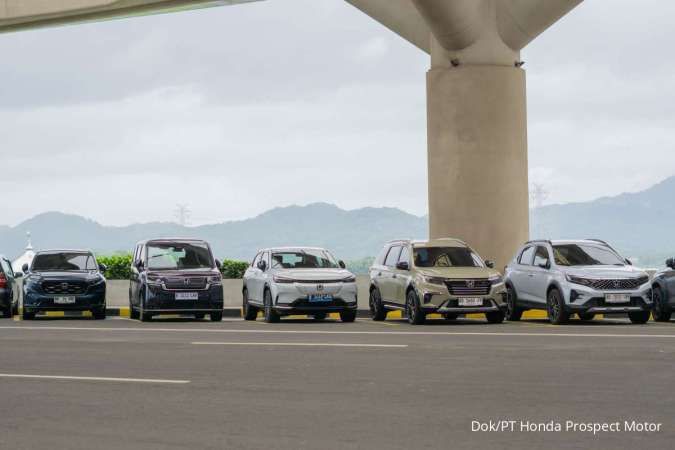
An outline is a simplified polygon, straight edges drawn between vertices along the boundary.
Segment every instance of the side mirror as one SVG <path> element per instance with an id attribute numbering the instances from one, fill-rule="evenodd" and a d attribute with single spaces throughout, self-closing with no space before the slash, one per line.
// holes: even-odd
<path id="1" fill-rule="evenodd" d="M 626 258 L 625 262 L 627 262 L 625 263 L 632 266 L 633 264 L 631 260 Z"/>
<path id="2" fill-rule="evenodd" d="M 396 268 L 399 270 L 408 270 L 410 269 L 409 264 L 408 262 L 403 261 L 397 263 Z"/>
<path id="3" fill-rule="evenodd" d="M 108 267 L 104 264 L 98 264 L 99 270 L 101 272 L 106 272 L 108 269 Z"/>
<path id="4" fill-rule="evenodd" d="M 667 261 L 666 259 L 666 263 L 665 263 L 668 268 L 674 269 L 675 263 L 675 259 L 671 258 L 670 257 Z"/>
<path id="5" fill-rule="evenodd" d="M 220 270 L 222 269 L 222 263 L 219 259 L 215 259 L 215 263 L 217 268 Z"/>
<path id="6" fill-rule="evenodd" d="M 341 259 L 338 263 L 339 267 L 343 269 L 347 268 L 346 267 L 346 265 L 344 261 L 342 260 Z"/>
<path id="7" fill-rule="evenodd" d="M 485 263 L 485 265 L 489 268 L 494 268 L 495 266 L 495 265 L 494 261 L 490 260 L 486 260 Z"/>
<path id="8" fill-rule="evenodd" d="M 18 278 L 22 278 L 23 277 L 23 273 L 21 272 L 16 272 L 14 276 L 18 279 Z"/>
<path id="9" fill-rule="evenodd" d="M 548 270 L 551 268 L 551 264 L 550 261 L 545 262 L 547 263 L 539 264 L 539 266 L 540 268 Z"/>
<path id="10" fill-rule="evenodd" d="M 143 269 L 144 265 L 142 261 L 140 260 L 138 260 L 135 264 L 135 266 L 139 271 Z"/>
<path id="11" fill-rule="evenodd" d="M 22 272 L 24 273 L 28 273 L 29 271 L 29 267 L 27 263 L 26 263 L 24 264 L 23 264 L 22 268 Z"/>
<path id="12" fill-rule="evenodd" d="M 264 272 L 265 270 L 266 272 L 267 265 L 265 261 L 264 260 L 260 260 L 257 265 L 258 269 Z"/>

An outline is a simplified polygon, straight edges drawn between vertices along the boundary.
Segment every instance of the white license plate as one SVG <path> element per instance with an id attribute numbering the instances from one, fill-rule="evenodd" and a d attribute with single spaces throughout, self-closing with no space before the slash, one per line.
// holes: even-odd
<path id="1" fill-rule="evenodd" d="M 54 300 L 54 304 L 72 304 L 76 303 L 76 298 L 72 296 L 66 296 L 62 297 L 55 297 Z"/>
<path id="2" fill-rule="evenodd" d="M 628 294 L 606 294 L 605 297 L 605 302 L 608 303 L 629 303 L 630 301 L 630 295 Z"/>
<path id="3" fill-rule="evenodd" d="M 196 292 L 177 292 L 175 295 L 175 299 L 178 300 L 198 300 L 199 296 L 200 295 Z"/>
<path id="4" fill-rule="evenodd" d="M 481 298 L 459 298 L 458 301 L 458 305 L 461 306 L 482 306 L 483 304 L 483 299 Z"/>

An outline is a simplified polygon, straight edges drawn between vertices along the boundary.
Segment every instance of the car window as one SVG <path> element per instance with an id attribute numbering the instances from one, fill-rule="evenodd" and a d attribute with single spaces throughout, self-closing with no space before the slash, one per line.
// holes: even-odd
<path id="1" fill-rule="evenodd" d="M 10 276 L 12 276 L 14 275 L 11 267 L 6 260 L 2 259 L 0 259 L 0 264 L 2 267 L 2 272 Z"/>
<path id="2" fill-rule="evenodd" d="M 146 247 L 145 245 L 141 245 L 139 249 L 139 259 L 143 264 L 145 266 L 147 261 L 146 254 Z"/>
<path id="3" fill-rule="evenodd" d="M 389 251 L 385 261 L 385 265 L 389 267 L 394 267 L 396 264 L 401 250 L 401 246 L 393 246 Z"/>
<path id="4" fill-rule="evenodd" d="M 530 246 L 525 249 L 521 254 L 520 258 L 519 259 L 519 264 L 524 265 L 532 265 L 533 257 L 535 252 L 535 248 L 534 246 Z"/>
<path id="5" fill-rule="evenodd" d="M 410 264 L 410 254 L 409 249 L 406 245 L 404 248 L 403 246 L 398 260 L 400 262 L 404 262 Z"/>
<path id="6" fill-rule="evenodd" d="M 464 247 L 418 247 L 414 248 L 414 256 L 415 266 L 420 267 L 485 267 L 479 256 L 473 252 L 470 248 Z"/>
<path id="7" fill-rule="evenodd" d="M 32 263 L 32 271 L 40 272 L 41 271 L 83 271 L 98 270 L 98 266 L 93 255 L 89 253 L 75 252 L 59 252 L 57 253 L 43 253 L 36 255 Z"/>
<path id="8" fill-rule="evenodd" d="M 612 265 L 621 266 L 625 265 L 625 261 L 611 249 L 603 246 L 587 244 L 566 244 L 562 245 L 555 245 L 553 248 L 556 264 L 562 266 L 580 266 L 603 265 Z"/>
<path id="9" fill-rule="evenodd" d="M 548 251 L 545 247 L 541 246 L 538 246 L 536 250 L 535 256 L 534 259 L 534 266 L 544 266 L 548 265 L 549 261 L 549 256 Z"/>
<path id="10" fill-rule="evenodd" d="M 374 263 L 374 265 L 384 265 L 386 257 L 390 248 L 389 246 L 384 246 L 382 250 L 381 250 Z"/>
<path id="11" fill-rule="evenodd" d="M 148 245 L 148 268 L 155 270 L 180 270 L 191 269 L 214 268 L 214 261 L 207 243 L 202 242 L 154 242 Z"/>
<path id="12" fill-rule="evenodd" d="M 258 253 L 254 258 L 251 264 L 251 267 L 257 267 L 258 263 L 259 262 L 261 257 L 261 253 Z"/>
<path id="13" fill-rule="evenodd" d="M 296 250 L 275 251 L 272 255 L 272 268 L 279 269 L 303 269 L 326 268 L 338 268 L 339 264 L 333 255 L 326 250 L 320 249 L 300 249 Z"/>

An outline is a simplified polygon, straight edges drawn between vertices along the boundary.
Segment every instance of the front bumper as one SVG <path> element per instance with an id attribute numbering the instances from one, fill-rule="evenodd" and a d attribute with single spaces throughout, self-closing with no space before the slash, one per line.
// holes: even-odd
<path id="1" fill-rule="evenodd" d="M 272 285 L 271 290 L 274 302 L 274 309 L 279 313 L 285 315 L 297 314 L 302 315 L 310 315 L 318 313 L 326 313 L 348 311 L 355 311 L 357 307 L 358 296 L 356 283 L 337 282 L 333 283 L 276 283 Z M 331 301 L 309 302 L 310 295 L 326 295 L 331 297 Z"/>
<path id="2" fill-rule="evenodd" d="M 148 287 L 144 307 L 146 312 L 171 314 L 184 313 L 206 313 L 222 311 L 224 306 L 222 285 L 212 285 L 206 290 L 184 291 L 168 290 L 158 286 L 157 287 L 151 286 Z M 198 296 L 197 300 L 177 300 L 175 294 L 179 292 L 196 292 Z"/>
<path id="3" fill-rule="evenodd" d="M 622 291 L 618 290 L 606 291 L 600 291 L 583 286 L 570 283 L 565 292 L 566 306 L 567 310 L 572 313 L 580 313 L 603 314 L 609 315 L 614 314 L 623 314 L 631 312 L 649 311 L 652 307 L 652 290 L 649 284 L 643 285 L 640 289 L 632 291 Z M 622 294 L 630 297 L 629 301 L 622 303 L 611 303 L 606 301 L 606 294 Z"/>
<path id="4" fill-rule="evenodd" d="M 482 305 L 474 306 L 460 306 L 459 301 L 462 297 L 451 295 L 447 287 L 438 285 L 428 284 L 424 284 L 418 287 L 418 293 L 423 311 L 428 314 L 432 313 L 449 314 L 469 314 L 476 313 L 505 312 L 507 308 L 507 293 L 504 282 L 492 286 L 489 292 L 484 295 L 471 295 L 470 298 L 478 298 L 482 299 Z"/>
<path id="5" fill-rule="evenodd" d="M 58 304 L 54 302 L 54 296 L 31 292 L 25 293 L 23 300 L 23 309 L 27 312 L 52 311 L 83 311 L 100 310 L 106 308 L 105 291 L 101 293 L 73 295 L 75 298 L 75 303 L 69 304 Z"/>

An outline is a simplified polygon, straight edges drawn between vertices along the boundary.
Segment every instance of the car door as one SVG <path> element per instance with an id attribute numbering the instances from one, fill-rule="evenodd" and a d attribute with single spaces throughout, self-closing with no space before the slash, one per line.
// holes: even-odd
<path id="1" fill-rule="evenodd" d="M 547 247 L 540 245 L 536 247 L 533 263 L 530 269 L 532 276 L 529 276 L 529 284 L 530 294 L 532 301 L 542 305 L 545 305 L 547 301 L 547 291 L 551 266 L 551 258 Z"/>
<path id="2" fill-rule="evenodd" d="M 9 292 L 8 298 L 12 304 L 18 302 L 18 296 L 19 290 L 15 276 L 10 261 L 3 257 L 0 261 L 7 283 L 7 288 Z"/>
<path id="3" fill-rule="evenodd" d="M 259 252 L 254 258 L 251 265 L 247 271 L 246 280 L 246 285 L 248 292 L 249 299 L 257 303 L 262 303 L 262 289 L 260 288 L 262 276 L 262 271 L 258 268 L 258 264 L 262 257 L 262 252 Z"/>
<path id="4" fill-rule="evenodd" d="M 140 307 L 140 288 L 141 290 L 140 281 L 140 264 L 143 260 L 142 255 L 144 252 L 144 245 L 137 245 L 135 250 L 131 268 L 130 269 L 130 300 L 132 305 L 136 307 Z"/>
<path id="5" fill-rule="evenodd" d="M 406 300 L 406 290 L 409 284 L 411 273 L 410 269 L 411 265 L 410 250 L 408 245 L 402 247 L 397 263 L 397 265 L 401 263 L 407 263 L 408 267 L 408 270 L 399 269 L 395 266 L 392 271 L 392 279 L 391 283 L 393 294 L 393 300 L 395 303 L 404 305 Z"/>
<path id="6" fill-rule="evenodd" d="M 393 245 L 390 249 L 385 260 L 384 266 L 381 272 L 382 272 L 380 284 L 380 290 L 383 300 L 391 303 L 403 305 L 403 302 L 396 298 L 396 288 L 394 275 L 396 274 L 396 265 L 401 252 L 402 246 L 400 245 Z"/>
<path id="7" fill-rule="evenodd" d="M 390 249 L 391 246 L 385 245 L 380 252 L 374 262 L 369 271 L 371 282 L 379 291 L 382 296 L 382 288 L 381 286 L 386 270 L 384 265 L 386 257 Z"/>
<path id="8" fill-rule="evenodd" d="M 671 300 L 675 294 L 675 264 L 673 264 L 673 267 L 668 267 L 667 270 L 662 273 L 662 275 L 667 292 L 666 293 L 666 299 Z"/>
<path id="9" fill-rule="evenodd" d="M 516 272 L 514 277 L 512 278 L 518 299 L 527 302 L 532 302 L 531 290 L 532 290 L 530 282 L 532 277 L 534 276 L 531 270 L 534 256 L 536 250 L 536 246 L 528 246 L 524 248 L 519 257 L 516 266 Z"/>

